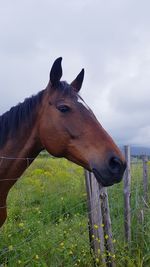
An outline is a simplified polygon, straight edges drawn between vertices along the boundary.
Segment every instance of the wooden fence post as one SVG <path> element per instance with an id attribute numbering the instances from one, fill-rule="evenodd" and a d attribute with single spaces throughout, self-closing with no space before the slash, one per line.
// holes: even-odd
<path id="1" fill-rule="evenodd" d="M 88 203 L 89 228 L 89 234 L 91 247 L 96 257 L 100 258 L 100 260 L 103 264 L 103 266 L 111 267 L 115 267 L 115 263 L 112 256 L 114 255 L 114 249 L 112 239 L 111 221 L 109 212 L 109 208 L 107 190 L 99 185 L 94 175 L 94 174 L 85 171 L 86 187 L 87 191 Z M 104 256 L 105 253 L 105 258 Z"/>
<path id="2" fill-rule="evenodd" d="M 130 203 L 130 199 L 131 193 L 130 195 L 131 178 L 131 164 L 130 147 L 128 146 L 124 146 L 125 156 L 126 161 L 127 165 L 127 167 L 124 176 L 124 219 L 125 235 L 125 239 L 128 244 L 128 246 L 131 240 L 131 212 Z"/>
<path id="3" fill-rule="evenodd" d="M 109 204 L 107 190 L 106 188 L 102 187 L 99 184 L 100 189 L 101 207 L 101 211 L 103 219 L 104 231 L 104 236 L 105 244 L 107 259 L 107 266 L 110 267 L 115 267 L 116 265 L 113 257 L 114 253 L 114 248 L 113 239 L 111 223 L 110 213 L 109 208 Z"/>
<path id="4" fill-rule="evenodd" d="M 92 253 L 94 253 L 96 258 L 99 258 L 102 263 L 105 264 L 102 266 L 106 266 L 105 263 L 105 259 L 103 256 L 105 251 L 104 240 L 104 235 L 103 231 L 102 222 L 101 205 L 99 195 L 99 187 L 97 181 L 92 173 L 85 171 L 85 176 L 87 195 L 88 212 L 89 222 L 89 234 L 90 244 L 92 251 Z"/>
<path id="5" fill-rule="evenodd" d="M 148 171 L 147 167 L 148 157 L 145 155 L 144 154 L 142 158 L 143 164 L 143 181 L 144 195 L 144 203 L 145 207 L 149 206 L 147 205 L 148 201 Z"/>

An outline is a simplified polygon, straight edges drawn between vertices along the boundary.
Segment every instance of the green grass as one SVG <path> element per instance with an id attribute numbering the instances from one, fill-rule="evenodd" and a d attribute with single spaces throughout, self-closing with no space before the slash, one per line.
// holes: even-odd
<path id="1" fill-rule="evenodd" d="M 137 164 L 132 165 L 131 178 L 131 242 L 129 248 L 125 242 L 124 233 L 124 204 L 123 187 L 123 183 L 118 184 L 120 185 L 115 185 L 108 190 L 111 215 L 113 235 L 116 240 L 116 244 L 115 246 L 116 250 L 117 266 L 125 266 L 125 262 L 128 267 L 150 267 L 150 213 L 149 209 L 144 207 L 143 197 L 144 191 L 143 193 L 142 176 L 142 163 L 140 162 Z M 150 182 L 149 184 L 149 197 L 150 195 Z M 142 214 L 145 216 L 142 222 Z"/>
<path id="2" fill-rule="evenodd" d="M 10 267 L 23 266 L 31 266 L 69 267 L 73 266 L 92 267 L 93 262 L 89 247 L 88 224 L 86 198 L 83 169 L 63 159 L 58 159 L 39 157 L 30 167 L 16 184 L 9 194 L 8 201 L 8 220 L 0 231 L 0 267 L 8 266 Z M 117 267 L 121 267 L 125 266 L 132 267 L 146 267 L 150 266 L 150 217 L 149 210 L 144 207 L 142 200 L 142 173 L 140 164 L 132 167 L 132 193 L 131 197 L 132 225 L 132 241 L 128 250 L 125 243 L 124 238 L 123 197 L 123 184 L 116 185 L 108 189 L 113 232 L 115 243 L 115 254 Z M 141 224 L 141 215 L 144 211 L 144 222 Z"/>

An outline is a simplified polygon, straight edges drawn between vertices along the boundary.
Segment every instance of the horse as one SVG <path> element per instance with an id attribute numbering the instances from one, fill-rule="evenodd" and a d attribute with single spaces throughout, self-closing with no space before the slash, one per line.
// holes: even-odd
<path id="1" fill-rule="evenodd" d="M 0 227 L 3 225 L 7 217 L 7 207 L 6 203 L 8 192 L 25 170 L 34 160 L 42 150 L 47 150 L 48 153 L 56 157 L 63 157 L 83 167 L 94 174 L 98 182 L 103 186 L 110 186 L 121 181 L 126 165 L 124 157 L 117 146 L 109 135 L 103 128 L 91 110 L 86 104 L 79 94 L 84 78 L 84 68 L 70 84 L 65 81 L 61 81 L 62 73 L 62 58 L 58 57 L 54 62 L 51 68 L 48 83 L 45 89 L 35 95 L 25 99 L 24 102 L 18 104 L 0 116 Z"/>

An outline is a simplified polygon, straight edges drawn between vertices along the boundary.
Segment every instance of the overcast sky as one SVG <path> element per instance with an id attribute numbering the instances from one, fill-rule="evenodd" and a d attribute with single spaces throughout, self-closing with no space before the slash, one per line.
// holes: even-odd
<path id="1" fill-rule="evenodd" d="M 63 56 L 63 79 L 71 82 L 84 66 L 85 69 L 85 78 L 81 94 L 84 99 L 93 110 L 105 129 L 111 134 L 118 144 L 128 144 L 150 146 L 150 14 L 150 0 L 128 0 L 36 0 L 7 0 L 0 2 L 0 114 L 1 114 L 28 96 L 35 94 L 46 86 L 49 78 L 49 71 L 54 60 L 59 56 Z"/>

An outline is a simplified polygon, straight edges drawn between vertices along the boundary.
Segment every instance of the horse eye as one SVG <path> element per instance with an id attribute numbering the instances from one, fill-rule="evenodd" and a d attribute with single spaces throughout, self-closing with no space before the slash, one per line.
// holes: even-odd
<path id="1" fill-rule="evenodd" d="M 60 111 L 60 112 L 65 113 L 69 111 L 70 111 L 70 107 L 66 105 L 62 105 L 56 108 Z"/>

